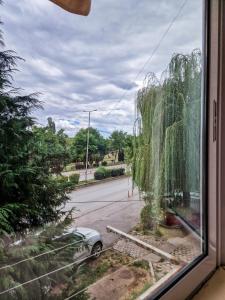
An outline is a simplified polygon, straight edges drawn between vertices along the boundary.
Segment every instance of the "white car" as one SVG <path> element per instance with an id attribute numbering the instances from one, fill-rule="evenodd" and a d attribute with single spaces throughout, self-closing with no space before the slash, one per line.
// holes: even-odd
<path id="1" fill-rule="evenodd" d="M 100 233 L 97 231 L 93 229 L 82 227 L 68 227 L 62 234 L 58 236 L 54 236 L 51 240 L 56 241 L 58 240 L 62 242 L 65 242 L 65 246 L 67 244 L 71 237 L 75 237 L 78 243 L 76 249 L 77 249 L 75 253 L 73 258 L 79 261 L 78 262 L 78 263 L 83 261 L 86 257 L 95 258 L 99 257 L 102 251 L 103 247 L 103 241 Z M 21 245 L 24 241 L 23 239 L 20 239 L 11 244 L 11 246 L 17 246 Z M 43 231 L 40 231 L 35 234 L 35 236 L 39 236 L 42 232 Z"/>
<path id="2" fill-rule="evenodd" d="M 96 258 L 100 256 L 103 247 L 103 243 L 101 235 L 99 232 L 93 229 L 82 227 L 72 227 L 68 229 L 60 236 L 55 237 L 55 239 L 59 239 L 61 240 L 65 238 L 66 239 L 71 236 L 74 235 L 74 236 L 79 238 L 82 240 L 79 247 L 79 251 L 77 251 L 74 255 L 74 259 L 78 259 L 79 258 L 81 259 L 89 256 L 93 258 Z"/>

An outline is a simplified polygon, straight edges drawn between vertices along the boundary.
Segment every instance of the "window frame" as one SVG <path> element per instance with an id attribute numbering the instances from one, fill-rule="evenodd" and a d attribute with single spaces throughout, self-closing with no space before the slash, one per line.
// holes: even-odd
<path id="1" fill-rule="evenodd" d="M 204 214 L 203 225 L 206 231 L 204 237 L 207 243 L 207 248 L 202 256 L 199 257 L 193 262 L 174 276 L 168 279 L 162 284 L 156 287 L 155 291 L 145 299 L 160 299 L 164 300 L 185 299 L 194 294 L 201 286 L 214 272 L 217 266 L 225 262 L 225 240 L 220 237 L 225 235 L 225 220 L 220 216 L 225 215 L 225 201 L 222 201 L 222 195 L 225 195 L 225 185 L 221 183 L 225 176 L 225 139 L 221 139 L 225 128 L 225 98 L 223 102 L 222 100 L 225 96 L 225 91 L 222 84 L 225 80 L 225 63 L 221 64 L 222 55 L 225 49 L 225 16 L 225 3 L 221 0 L 202 0 L 204 8 L 203 33 L 203 38 L 204 42 L 203 49 L 203 69 L 204 73 L 203 84 L 203 102 L 204 102 L 202 114 L 202 143 L 203 147 L 202 156 L 202 197 L 205 203 L 203 204 Z M 223 34 L 224 38 L 220 39 Z"/>

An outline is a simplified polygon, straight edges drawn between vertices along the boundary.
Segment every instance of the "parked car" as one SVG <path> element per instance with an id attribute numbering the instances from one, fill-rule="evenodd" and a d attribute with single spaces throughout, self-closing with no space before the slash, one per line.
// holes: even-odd
<path id="1" fill-rule="evenodd" d="M 58 236 L 55 236 L 50 239 L 55 242 L 59 241 L 62 245 L 62 242 L 66 245 L 71 243 L 71 239 L 77 241 L 77 244 L 75 248 L 76 249 L 73 258 L 78 260 L 79 261 L 87 257 L 95 258 L 99 257 L 103 248 L 103 241 L 100 233 L 97 231 L 93 229 L 82 227 L 70 227 L 63 231 L 64 232 Z M 10 246 L 19 246 L 28 241 L 28 239 L 19 239 L 12 243 Z M 37 238 L 42 233 L 42 229 L 41 231 L 34 233 Z"/>
<path id="2" fill-rule="evenodd" d="M 59 239 L 60 240 L 66 240 L 73 236 L 77 238 L 78 240 L 81 239 L 82 241 L 80 244 L 79 251 L 76 251 L 74 255 L 74 259 L 76 259 L 80 258 L 81 259 L 90 256 L 93 258 L 95 258 L 99 257 L 103 248 L 103 241 L 100 233 L 97 231 L 93 229 L 82 227 L 72 227 L 66 230 L 65 230 L 63 234 L 54 238 L 55 240 Z"/>

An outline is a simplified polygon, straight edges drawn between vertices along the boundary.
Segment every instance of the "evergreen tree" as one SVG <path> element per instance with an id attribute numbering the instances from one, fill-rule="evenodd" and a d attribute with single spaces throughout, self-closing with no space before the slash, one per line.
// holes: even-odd
<path id="1" fill-rule="evenodd" d="M 13 73 L 15 71 L 18 58 L 13 51 L 4 51 L 0 49 L 0 150 L 0 233 L 4 232 L 8 232 L 42 224 L 55 220 L 60 216 L 58 208 L 67 200 L 66 191 L 56 180 L 51 174 L 48 165 L 48 161 L 45 161 L 43 155 L 39 150 L 37 141 L 37 137 L 34 130 L 32 131 L 35 121 L 31 115 L 33 111 L 40 108 L 40 103 L 35 94 L 25 96 L 21 96 L 16 89 L 14 89 L 11 82 Z M 1 45 L 3 44 L 1 39 Z"/>

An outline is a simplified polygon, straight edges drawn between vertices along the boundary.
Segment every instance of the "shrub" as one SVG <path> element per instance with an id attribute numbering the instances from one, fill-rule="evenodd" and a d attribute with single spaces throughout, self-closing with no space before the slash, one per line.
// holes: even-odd
<path id="1" fill-rule="evenodd" d="M 107 161 L 103 161 L 102 164 L 102 166 L 107 166 Z"/>
<path id="2" fill-rule="evenodd" d="M 117 169 L 119 170 L 119 175 L 121 176 L 125 174 L 125 170 L 126 169 L 122 168 Z"/>
<path id="3" fill-rule="evenodd" d="M 119 168 L 117 169 L 113 169 L 111 170 L 112 176 L 112 177 L 121 176 L 125 174 L 125 169 L 123 168 Z"/>
<path id="4" fill-rule="evenodd" d="M 113 177 L 121 176 L 125 174 L 125 169 L 123 168 L 107 169 L 103 167 L 99 167 L 94 174 L 94 178 L 97 180 L 101 180 L 106 178 Z"/>
<path id="5" fill-rule="evenodd" d="M 67 176 L 58 176 L 57 178 L 57 182 L 61 187 L 67 191 L 67 192 L 71 190 L 74 184 L 69 181 L 69 177 Z"/>
<path id="6" fill-rule="evenodd" d="M 108 169 L 105 169 L 105 178 L 108 178 L 112 176 L 112 170 Z"/>
<path id="7" fill-rule="evenodd" d="M 95 181 L 96 180 L 101 180 L 105 178 L 106 169 L 103 167 L 99 167 L 94 174 Z"/>
<path id="8" fill-rule="evenodd" d="M 81 174 L 76 173 L 69 176 L 69 178 L 70 182 L 74 184 L 78 184 L 79 183 L 80 175 Z"/>
<path id="9" fill-rule="evenodd" d="M 112 169 L 111 172 L 111 176 L 114 177 L 119 176 L 120 172 L 119 174 L 119 169 Z"/>
<path id="10" fill-rule="evenodd" d="M 69 177 L 67 176 L 59 176 L 58 175 L 57 180 L 59 183 L 64 183 L 69 181 Z"/>

